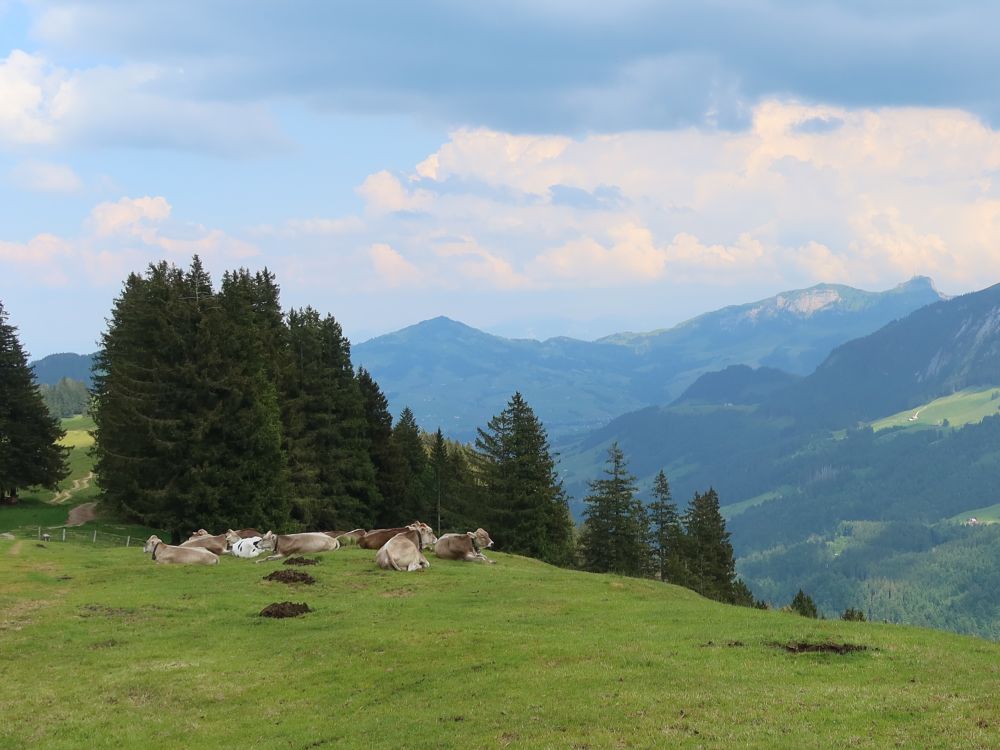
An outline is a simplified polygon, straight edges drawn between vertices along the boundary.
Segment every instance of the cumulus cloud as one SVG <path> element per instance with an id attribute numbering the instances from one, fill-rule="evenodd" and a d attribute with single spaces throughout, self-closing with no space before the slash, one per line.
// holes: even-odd
<path id="1" fill-rule="evenodd" d="M 259 253 L 257 246 L 216 228 L 208 228 L 196 223 L 171 221 L 172 206 L 161 196 L 136 198 L 124 197 L 117 201 L 100 203 L 93 208 L 76 237 L 62 237 L 51 234 L 40 234 L 24 242 L 0 241 L 0 257 L 9 272 L 29 282 L 50 286 L 65 286 L 76 280 L 104 285 L 122 280 L 130 271 L 141 271 L 146 264 L 165 257 L 182 265 L 197 253 L 211 266 L 227 268 Z"/>
<path id="2" fill-rule="evenodd" d="M 512 135 L 481 128 L 455 130 L 447 142 L 405 174 L 374 173 L 358 190 L 366 203 L 365 236 L 393 248 L 430 278 L 457 285 L 467 278 L 503 290 L 697 283 L 716 285 L 751 279 L 781 287 L 826 281 L 890 285 L 915 274 L 930 274 L 944 284 L 967 288 L 975 279 L 1000 277 L 1000 187 L 993 184 L 1000 163 L 1000 135 L 972 114 L 957 110 L 898 108 L 856 109 L 771 99 L 754 108 L 751 127 L 745 133 L 691 128 L 669 131 L 642 131 L 581 137 Z"/>

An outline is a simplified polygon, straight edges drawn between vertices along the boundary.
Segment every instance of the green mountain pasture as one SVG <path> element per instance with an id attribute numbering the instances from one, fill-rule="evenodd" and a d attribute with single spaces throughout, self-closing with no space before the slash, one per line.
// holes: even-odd
<path id="1" fill-rule="evenodd" d="M 0 541 L 0 654 L 5 668 L 0 687 L 0 747 L 202 747 L 236 743 L 242 748 L 371 747 L 416 748 L 471 747 L 860 747 L 995 748 L 1000 724 L 1000 644 L 909 627 L 815 620 L 712 603 L 682 589 L 656 582 L 560 570 L 529 559 L 497 554 L 494 567 L 437 561 L 425 573 L 405 574 L 376 569 L 371 552 L 351 548 L 327 554 L 307 570 L 318 583 L 291 587 L 261 579 L 278 566 L 225 558 L 213 568 L 157 566 L 136 549 L 96 549 L 83 545 Z M 266 604 L 305 601 L 313 611 L 300 618 L 270 620 L 257 615 Z M 801 644 L 862 645 L 853 653 L 789 653 L 783 646 Z"/>

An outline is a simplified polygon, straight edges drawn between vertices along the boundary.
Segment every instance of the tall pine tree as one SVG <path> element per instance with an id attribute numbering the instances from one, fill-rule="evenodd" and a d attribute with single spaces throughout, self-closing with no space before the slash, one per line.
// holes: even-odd
<path id="1" fill-rule="evenodd" d="M 293 310 L 288 314 L 289 358 L 281 395 L 286 451 L 295 517 L 311 528 L 341 529 L 359 526 L 370 527 L 381 501 L 372 460 L 365 400 L 350 362 L 350 345 L 333 316 L 322 317 L 311 306 L 301 310 Z"/>
<path id="2" fill-rule="evenodd" d="M 572 564 L 572 523 L 565 494 L 558 476 L 545 429 L 520 393 L 515 393 L 503 411 L 490 420 L 486 429 L 479 429 L 476 444 L 479 466 L 489 509 L 489 531 L 501 549 L 531 556 L 559 565 Z"/>
<path id="3" fill-rule="evenodd" d="M 730 602 L 734 600 L 736 588 L 735 560 L 729 533 L 726 529 L 724 519 L 720 511 L 719 496 L 711 487 L 706 493 L 695 493 L 683 518 L 686 534 L 687 567 L 689 579 L 686 585 L 704 596 L 721 601 Z"/>
<path id="4" fill-rule="evenodd" d="M 0 301 L 0 502 L 13 502 L 17 495 L 18 488 L 37 485 L 52 489 L 68 474 L 66 459 L 68 450 L 57 443 L 65 434 L 56 419 L 50 415 L 32 373 L 18 338 L 16 328 L 8 322 L 7 314 Z"/>
<path id="5" fill-rule="evenodd" d="M 667 477 L 661 468 L 654 481 L 652 492 L 654 499 L 648 506 L 651 546 L 655 572 L 661 580 L 683 586 L 687 579 L 684 551 L 685 539 L 676 504 L 672 503 L 671 491 Z"/>
<path id="6" fill-rule="evenodd" d="M 580 544 L 584 567 L 595 572 L 610 572 L 633 576 L 642 576 L 647 572 L 650 553 L 648 541 L 649 535 L 649 523 L 644 507 L 636 495 L 636 478 L 628 472 L 625 456 L 618 444 L 614 442 L 609 449 L 604 478 L 589 481 L 590 493 L 585 499 L 584 524 Z"/>

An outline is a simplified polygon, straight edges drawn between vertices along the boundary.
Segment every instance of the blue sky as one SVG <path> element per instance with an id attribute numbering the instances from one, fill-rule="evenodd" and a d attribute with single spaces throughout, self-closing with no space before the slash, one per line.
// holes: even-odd
<path id="1" fill-rule="evenodd" d="M 785 1 L 579 3 L 562 0 L 487 3 L 176 2 L 0 0 L 0 297 L 31 355 L 92 350 L 125 274 L 163 257 L 183 265 L 197 251 L 216 274 L 234 266 L 269 267 L 277 273 L 286 306 L 310 304 L 336 315 L 355 342 L 441 313 L 503 335 L 596 337 L 615 331 L 661 328 L 710 309 L 824 281 L 882 290 L 923 273 L 949 294 L 980 288 L 1000 280 L 1000 164 L 998 50 L 999 5 L 987 2 L 831 2 Z"/>

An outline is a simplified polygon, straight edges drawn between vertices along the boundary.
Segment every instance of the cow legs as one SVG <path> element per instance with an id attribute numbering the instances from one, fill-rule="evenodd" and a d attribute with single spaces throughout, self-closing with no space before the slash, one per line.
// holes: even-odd
<path id="1" fill-rule="evenodd" d="M 284 558 L 286 556 L 283 554 L 275 554 L 261 560 L 257 560 L 254 562 L 258 564 L 260 563 Z"/>

